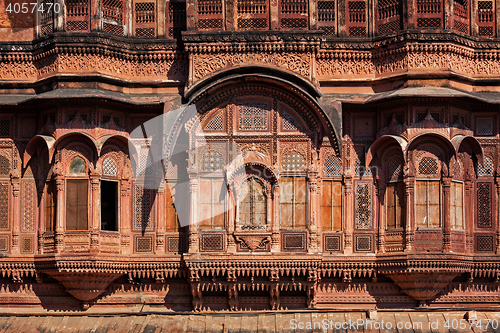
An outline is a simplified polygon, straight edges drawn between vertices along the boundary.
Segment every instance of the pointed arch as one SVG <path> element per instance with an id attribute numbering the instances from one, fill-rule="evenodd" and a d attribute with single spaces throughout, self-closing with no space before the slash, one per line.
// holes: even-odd
<path id="1" fill-rule="evenodd" d="M 404 138 L 400 136 L 390 135 L 384 135 L 379 138 L 372 144 L 368 150 L 365 161 L 365 168 L 368 169 L 374 157 L 378 152 L 380 148 L 388 144 L 393 143 L 397 143 L 400 148 L 406 163 L 406 150 L 408 145 L 408 141 Z"/>
<path id="2" fill-rule="evenodd" d="M 27 168 L 26 167 L 38 148 L 40 144 L 45 144 L 49 152 L 49 158 L 47 162 L 48 164 L 52 160 L 53 152 L 52 148 L 56 141 L 52 136 L 40 135 L 35 135 L 29 142 L 25 150 L 23 157 L 23 168 Z"/>

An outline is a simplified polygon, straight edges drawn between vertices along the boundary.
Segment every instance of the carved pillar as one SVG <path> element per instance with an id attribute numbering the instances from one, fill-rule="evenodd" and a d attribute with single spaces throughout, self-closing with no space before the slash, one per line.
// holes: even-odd
<path id="1" fill-rule="evenodd" d="M 46 198 L 45 197 L 44 188 L 45 182 L 40 180 L 38 180 L 38 197 L 41 198 L 40 203 L 38 207 L 38 251 L 36 251 L 40 254 L 43 254 L 43 245 L 44 243 L 43 234 L 45 231 L 45 202 Z"/>
<path id="2" fill-rule="evenodd" d="M 442 181 L 443 191 L 443 249 L 444 252 L 451 252 L 451 211 L 450 207 L 451 201 L 451 192 L 450 194 L 451 186 L 451 178 L 447 177 L 443 177 L 443 183 Z"/>
<path id="3" fill-rule="evenodd" d="M 20 214 L 21 210 L 20 199 L 20 179 L 19 170 L 16 169 L 11 172 L 12 196 L 12 219 L 13 223 L 12 230 L 12 245 L 11 254 L 20 254 L 19 242 L 19 238 L 21 226 L 21 218 Z"/>
<path id="4" fill-rule="evenodd" d="M 53 4 L 58 3 L 61 9 L 58 13 L 54 11 L 54 32 L 60 31 L 64 31 L 65 27 L 65 10 L 64 1 L 58 0 L 53 2 L 55 3 Z"/>
<path id="5" fill-rule="evenodd" d="M 127 179 L 122 179 L 121 184 L 120 192 L 121 196 L 120 207 L 120 222 L 121 244 L 121 252 L 124 254 L 128 254 L 132 253 L 131 244 L 131 225 L 132 220 L 131 209 L 132 204 L 131 197 L 131 182 Z"/>
<path id="6" fill-rule="evenodd" d="M 494 200 L 494 205 L 491 207 L 495 207 L 496 204 L 497 213 L 498 213 L 495 221 L 496 233 L 496 253 L 500 255 L 500 205 L 499 201 L 500 195 L 500 183 L 497 178 L 496 185 L 497 193 L 496 200 Z M 494 216 L 494 214 L 491 215 Z"/>
<path id="7" fill-rule="evenodd" d="M 345 217 L 344 219 L 345 223 L 345 237 L 344 254 L 352 254 L 353 250 L 353 238 L 354 212 L 354 204 L 353 181 L 352 176 L 349 172 L 344 180 L 345 186 L 345 211 L 344 209 Z"/>
<path id="8" fill-rule="evenodd" d="M 198 17 L 197 5 L 198 1 L 196 0 L 187 0 L 186 3 L 186 23 L 187 31 L 195 31 L 198 29 L 197 24 L 197 15 Z"/>
<path id="9" fill-rule="evenodd" d="M 474 227 L 474 214 L 475 210 L 474 205 L 474 198 L 473 183 L 469 180 L 464 181 L 465 192 L 465 196 L 463 204 L 464 208 L 465 216 L 464 223 L 466 235 L 465 253 L 473 253 L 474 241 L 473 237 Z"/>
<path id="10" fill-rule="evenodd" d="M 199 253 L 198 234 L 198 178 L 192 177 L 189 181 L 189 194 L 190 198 L 189 221 L 188 231 L 189 235 L 189 253 Z"/>
<path id="11" fill-rule="evenodd" d="M 319 237 L 318 232 L 318 216 L 317 212 L 319 212 L 318 193 L 317 177 L 317 173 L 313 172 L 309 175 L 308 181 L 309 195 L 309 225 L 308 227 L 309 231 L 309 244 L 308 253 L 318 253 L 318 241 Z"/>
<path id="12" fill-rule="evenodd" d="M 406 213 L 405 236 L 405 247 L 404 252 L 412 252 L 414 249 L 415 229 L 414 204 L 415 206 L 414 197 L 414 191 L 415 181 L 413 177 L 405 177 L 404 181 L 405 185 L 406 205 Z"/>
<path id="13" fill-rule="evenodd" d="M 500 1 L 496 1 L 494 2 L 495 10 L 495 21 L 497 22 L 496 27 L 496 31 L 493 33 L 497 35 L 493 35 L 495 36 L 500 36 L 500 23 L 499 25 L 500 19 Z"/>
<path id="14" fill-rule="evenodd" d="M 163 184 L 158 190 L 156 197 L 157 207 L 156 214 L 157 212 L 156 221 L 156 228 L 155 226 L 156 234 L 156 254 L 164 254 L 165 252 L 165 193 L 165 189 Z"/>
<path id="15" fill-rule="evenodd" d="M 91 175 L 90 181 L 91 185 L 91 212 L 90 243 L 90 253 L 99 253 L 99 239 L 100 221 L 99 217 L 100 205 L 100 194 L 99 187 L 100 183 L 98 175 Z"/>
<path id="16" fill-rule="evenodd" d="M 346 28 L 346 0 L 338 0 L 337 4 L 338 10 L 337 9 L 338 17 L 337 29 L 339 37 L 340 36 L 345 36 L 347 35 Z"/>
<path id="17" fill-rule="evenodd" d="M 237 5 L 238 1 L 236 0 L 227 0 L 225 3 L 225 22 L 226 30 L 233 31 L 236 29 L 237 25 Z"/>
<path id="18" fill-rule="evenodd" d="M 274 216 L 271 226 L 272 235 L 271 238 L 271 252 L 280 252 L 280 244 L 279 223 L 280 219 L 279 218 L 279 185 L 277 184 L 274 186 L 273 193 L 272 213 Z"/>
<path id="19" fill-rule="evenodd" d="M 469 3 L 470 9 L 470 25 L 471 31 L 470 29 L 471 35 L 478 36 L 479 31 L 477 22 L 476 17 L 477 19 L 478 1 L 476 0 L 471 0 L 470 5 Z"/>
<path id="20" fill-rule="evenodd" d="M 167 1 L 158 1 L 157 4 L 157 16 L 158 28 L 157 35 L 164 37 L 166 33 L 165 29 L 166 19 L 166 7 L 168 3 Z"/>
<path id="21" fill-rule="evenodd" d="M 227 212 L 228 216 L 227 237 L 227 253 L 236 253 L 236 247 L 234 235 L 236 221 L 234 217 L 236 206 L 236 200 L 232 201 L 234 193 L 232 193 L 231 187 L 227 190 L 228 192 L 228 206 L 229 208 Z M 268 192 L 268 203 L 270 196 Z M 268 215 L 268 226 L 269 224 L 269 214 Z M 268 211 L 270 209 L 268 204 Z"/>
<path id="22" fill-rule="evenodd" d="M 317 28 L 318 17 L 317 6 L 317 1 L 309 1 L 309 29 L 312 30 L 316 30 Z"/>
<path id="23" fill-rule="evenodd" d="M 273 30 L 278 30 L 280 26 L 279 23 L 279 1 L 277 0 L 270 0 L 270 29 Z"/>
<path id="24" fill-rule="evenodd" d="M 385 253 L 385 228 L 386 224 L 385 217 L 386 217 L 385 210 L 385 199 L 386 185 L 385 181 L 379 180 L 377 182 L 377 190 L 379 202 L 377 206 L 378 208 L 378 253 Z"/>
<path id="25" fill-rule="evenodd" d="M 453 1 L 455 0 L 444 0 L 443 8 L 444 14 L 444 28 L 448 30 L 452 30 L 453 28 Z"/>
<path id="26" fill-rule="evenodd" d="M 56 253 L 62 252 L 64 248 L 64 236 L 65 214 L 64 210 L 66 206 L 65 204 L 64 185 L 64 177 L 59 175 L 60 176 L 56 176 L 57 203 L 56 208 L 57 213 L 56 213 L 55 238 L 55 249 Z"/>

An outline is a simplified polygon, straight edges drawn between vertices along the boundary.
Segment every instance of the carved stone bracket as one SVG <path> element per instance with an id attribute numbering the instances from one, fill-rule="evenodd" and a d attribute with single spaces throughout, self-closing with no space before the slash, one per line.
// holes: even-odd
<path id="1" fill-rule="evenodd" d="M 260 249 L 266 249 L 267 245 L 267 243 L 271 242 L 271 237 L 268 235 L 256 234 L 254 235 L 235 235 L 235 240 L 239 243 L 241 247 L 247 248 L 251 251 L 254 251 Z"/>

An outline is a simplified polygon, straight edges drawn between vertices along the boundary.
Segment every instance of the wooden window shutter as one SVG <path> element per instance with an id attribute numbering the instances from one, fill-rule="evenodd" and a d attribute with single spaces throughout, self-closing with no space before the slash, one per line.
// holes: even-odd
<path id="1" fill-rule="evenodd" d="M 88 230 L 88 180 L 84 179 L 67 179 L 66 221 L 66 230 Z"/>

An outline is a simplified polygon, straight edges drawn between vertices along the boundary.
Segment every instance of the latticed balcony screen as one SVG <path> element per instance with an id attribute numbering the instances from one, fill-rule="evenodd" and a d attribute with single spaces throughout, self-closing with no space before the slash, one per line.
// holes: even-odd
<path id="1" fill-rule="evenodd" d="M 198 0 L 198 28 L 201 30 L 219 30 L 223 29 L 223 21 L 222 0 Z"/>
<path id="2" fill-rule="evenodd" d="M 167 37 L 172 38 L 180 38 L 182 31 L 186 30 L 186 3 L 183 1 L 175 2 L 177 1 L 171 1 L 167 3 L 166 10 L 167 10 L 166 21 L 166 27 Z"/>
<path id="3" fill-rule="evenodd" d="M 366 3 L 364 0 L 360 1 L 358 0 L 352 1 L 347 1 L 346 8 L 347 8 L 346 23 L 346 28 L 348 35 L 353 36 L 363 36 L 367 34 L 366 21 Z"/>
<path id="4" fill-rule="evenodd" d="M 305 0 L 280 0 L 279 5 L 279 15 L 280 25 L 281 29 L 308 29 L 308 2 Z"/>
<path id="5" fill-rule="evenodd" d="M 336 6 L 336 2 L 333 0 L 326 1 L 318 1 L 318 28 L 324 32 L 324 35 L 335 35 L 336 31 L 336 14 L 335 10 Z"/>
<path id="6" fill-rule="evenodd" d="M 267 0 L 240 0 L 237 5 L 238 15 L 238 29 L 244 30 L 265 29 L 269 29 L 269 9 L 269 5 Z"/>
<path id="7" fill-rule="evenodd" d="M 401 9 L 401 0 L 379 0 L 377 4 L 376 12 L 376 27 L 378 34 L 382 34 L 381 35 L 390 33 L 395 32 L 401 29 L 401 17 L 400 13 Z"/>
<path id="8" fill-rule="evenodd" d="M 52 33 L 53 31 L 53 11 L 48 11 L 49 3 L 53 3 L 53 0 L 42 0 L 41 2 L 45 11 L 41 12 L 40 15 L 40 34 L 43 35 L 47 35 Z"/>
<path id="9" fill-rule="evenodd" d="M 66 0 L 66 31 L 71 32 L 85 32 L 90 31 L 90 4 L 89 0 Z"/>
<path id="10" fill-rule="evenodd" d="M 439 29 L 443 27 L 443 19 L 442 0 L 416 0 L 416 16 L 416 27 L 422 29 Z"/>
<path id="11" fill-rule="evenodd" d="M 150 38 L 156 37 L 156 2 L 136 2 L 134 6 L 134 13 L 135 33 L 135 37 Z"/>
<path id="12" fill-rule="evenodd" d="M 124 35 L 124 4 L 122 0 L 103 0 L 102 3 L 103 27 L 102 26 L 103 31 L 114 34 L 119 35 Z"/>
<path id="13" fill-rule="evenodd" d="M 466 34 L 470 33 L 469 4 L 469 0 L 454 0 L 453 7 L 454 20 L 453 29 L 459 32 Z"/>
<path id="14" fill-rule="evenodd" d="M 495 14 L 493 1 L 478 1 L 478 7 L 476 21 L 478 26 L 478 30 L 479 36 L 486 37 L 490 37 L 494 36 L 495 32 Z"/>

